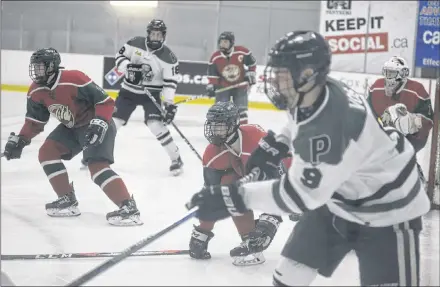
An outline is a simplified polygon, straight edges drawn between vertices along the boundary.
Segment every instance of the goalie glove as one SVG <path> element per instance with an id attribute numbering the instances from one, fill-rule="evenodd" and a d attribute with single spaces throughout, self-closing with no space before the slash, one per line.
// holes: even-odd
<path id="1" fill-rule="evenodd" d="M 398 103 L 386 109 L 384 113 L 381 118 L 382 121 L 385 126 L 391 126 L 395 128 L 403 134 L 405 135 L 417 133 L 421 129 L 422 125 L 422 120 L 420 115 L 408 112 L 407 108 L 404 104 Z"/>

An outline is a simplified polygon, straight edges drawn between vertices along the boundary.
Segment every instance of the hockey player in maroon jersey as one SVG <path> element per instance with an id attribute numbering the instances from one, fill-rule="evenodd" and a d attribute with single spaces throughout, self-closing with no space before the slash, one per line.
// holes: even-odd
<path id="1" fill-rule="evenodd" d="M 114 161 L 113 154 L 116 132 L 116 128 L 112 118 L 114 102 L 101 87 L 97 85 L 86 75 L 82 72 L 77 70 L 65 70 L 60 67 L 61 59 L 59 54 L 53 47 L 38 50 L 32 54 L 29 67 L 29 74 L 33 82 L 30 87 L 27 96 L 27 111 L 24 125 L 18 135 L 11 133 L 6 144 L 4 154 L 8 160 L 20 158 L 24 147 L 31 143 L 32 138 L 42 132 L 51 115 L 58 119 L 61 123 L 51 132 L 40 148 L 38 158 L 41 165 L 59 199 L 45 205 L 47 214 L 54 217 L 68 217 L 81 215 L 72 184 L 70 184 L 66 168 L 62 161 L 71 159 L 82 151 L 91 174 L 91 178 L 120 209 L 107 214 L 106 218 L 111 225 L 142 225 L 139 212 L 122 179 L 109 167 Z"/>
<path id="2" fill-rule="evenodd" d="M 230 101 L 231 99 L 240 110 L 240 123 L 245 124 L 249 121 L 247 113 L 248 107 L 248 87 L 237 88 L 219 93 L 215 93 L 216 89 L 227 87 L 246 81 L 251 85 L 256 84 L 256 61 L 250 50 L 243 46 L 235 45 L 235 37 L 233 32 L 222 32 L 218 40 L 219 49 L 213 53 L 210 59 L 208 69 L 208 75 L 209 83 L 206 87 L 207 93 L 209 97 L 215 97 L 216 102 Z"/>
<path id="3" fill-rule="evenodd" d="M 383 66 L 382 73 L 384 77 L 377 80 L 371 87 L 369 91 L 368 101 L 374 113 L 382 122 L 385 126 L 392 126 L 404 134 L 414 147 L 416 152 L 420 151 L 425 145 L 427 141 L 429 133 L 433 126 L 433 112 L 430 97 L 422 84 L 408 78 L 409 74 L 409 68 L 404 58 L 396 56 L 392 56 Z M 418 166 L 421 177 L 424 178 L 421 168 Z"/>
<path id="4" fill-rule="evenodd" d="M 245 168 L 248 157 L 258 145 L 259 140 L 267 134 L 260 126 L 248 124 L 240 125 L 239 120 L 239 109 L 231 102 L 220 102 L 213 105 L 208 111 L 204 129 L 206 138 L 210 143 L 205 150 L 203 157 L 205 187 L 221 184 L 228 184 L 234 182 L 247 174 Z M 242 241 L 240 245 L 230 251 L 230 256 L 234 258 L 233 265 L 251 265 L 264 263 L 265 259 L 262 253 L 269 245 L 274 237 L 282 220 L 280 216 L 261 213 L 260 218 L 254 221 L 254 213 L 250 211 L 240 216 L 232 217 Z M 194 226 L 190 243 L 190 256 L 197 259 L 210 259 L 212 255 L 207 251 L 208 243 L 214 235 L 212 232 L 215 222 L 211 217 L 203 218 L 203 210 L 199 214 L 200 226 Z M 280 169 L 274 166 L 271 177 L 276 178 L 280 176 Z M 283 163 L 290 167 L 290 158 L 286 158 Z"/>

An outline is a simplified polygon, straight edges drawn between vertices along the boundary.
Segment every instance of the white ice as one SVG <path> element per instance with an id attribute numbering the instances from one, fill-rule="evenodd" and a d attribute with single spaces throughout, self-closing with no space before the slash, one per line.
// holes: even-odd
<path id="1" fill-rule="evenodd" d="M 181 151 L 186 170 L 180 177 L 173 177 L 168 174 L 170 162 L 164 150 L 142 122 L 142 110 L 138 108 L 129 123 L 118 132 L 113 169 L 125 180 L 130 192 L 134 194 L 145 225 L 137 227 L 111 227 L 105 219 L 105 214 L 117 208 L 91 180 L 88 171 L 79 171 L 80 155 L 66 163 L 70 178 L 74 183 L 82 215 L 76 218 L 51 218 L 45 214 L 44 204 L 55 199 L 55 195 L 37 159 L 38 150 L 47 135 L 59 123 L 52 118 L 44 133 L 35 138 L 30 146 L 26 147 L 20 160 L 7 161 L 3 158 L 1 164 L 1 254 L 30 254 L 88 252 L 118 252 L 161 229 L 180 218 L 186 211 L 184 205 L 202 185 L 202 168 L 201 163 L 176 132 L 171 127 L 171 132 Z M 285 218 L 270 248 L 265 252 L 266 262 L 262 265 L 238 267 L 232 265 L 229 251 L 241 241 L 230 218 L 220 222 L 214 228 L 215 237 L 208 246 L 213 258 L 208 261 L 196 261 L 185 255 L 157 257 L 133 257 L 129 258 L 90 281 L 85 285 L 129 285 L 133 286 L 162 285 L 270 286 L 272 279 L 272 272 L 277 263 L 281 250 L 295 223 Z M 48 260 L 2 261 L 2 268 L 17 285 L 32 285 L 63 286 L 109 258 L 99 259 L 62 259 Z M 26 94 L 4 92 L 1 96 L 1 146 L 3 149 L 10 131 L 19 132 L 24 120 Z M 179 108 L 176 124 L 201 154 L 207 142 L 203 135 L 203 122 L 208 106 L 184 105 Z M 425 284 L 438 285 L 439 225 L 438 212 L 425 222 L 427 226 L 422 240 L 423 274 L 431 273 L 431 281 L 424 279 Z M 353 254 L 349 254 L 331 278 L 318 277 L 312 284 L 321 286 L 344 285 L 359 285 L 357 260 Z M 198 222 L 193 219 L 147 246 L 144 250 L 187 249 L 193 224 Z M 250 110 L 250 122 L 259 124 L 267 129 L 272 127 L 276 132 L 285 119 L 283 112 Z"/>

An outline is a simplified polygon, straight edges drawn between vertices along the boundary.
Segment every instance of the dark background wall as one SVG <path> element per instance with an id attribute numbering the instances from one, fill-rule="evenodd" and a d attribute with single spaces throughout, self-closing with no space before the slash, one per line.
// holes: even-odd
<path id="1" fill-rule="evenodd" d="M 2 49 L 33 50 L 43 47 L 52 46 L 61 52 L 91 54 L 113 55 L 125 41 L 136 35 L 144 35 L 147 23 L 155 17 L 163 19 L 168 27 L 167 44 L 173 49 L 180 59 L 206 61 L 215 48 L 217 36 L 223 31 L 230 30 L 235 32 L 237 44 L 242 44 L 251 49 L 259 63 L 264 62 L 267 52 L 277 39 L 289 31 L 299 29 L 319 29 L 320 1 L 159 1 L 159 8 L 115 8 L 105 1 L 2 1 L 1 27 Z"/>

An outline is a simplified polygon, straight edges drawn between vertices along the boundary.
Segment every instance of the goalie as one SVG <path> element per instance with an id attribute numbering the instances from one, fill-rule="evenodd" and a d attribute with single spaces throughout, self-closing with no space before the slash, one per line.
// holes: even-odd
<path id="1" fill-rule="evenodd" d="M 380 119 L 383 125 L 394 127 L 406 136 L 413 146 L 417 153 L 426 145 L 429 133 L 433 126 L 433 112 L 430 97 L 422 84 L 408 78 L 409 74 L 409 68 L 404 58 L 396 56 L 394 56 L 385 63 L 382 70 L 383 78 L 376 80 L 369 90 L 368 101 L 376 117 Z M 421 167 L 418 165 L 420 176 L 425 183 L 425 179 Z"/>

